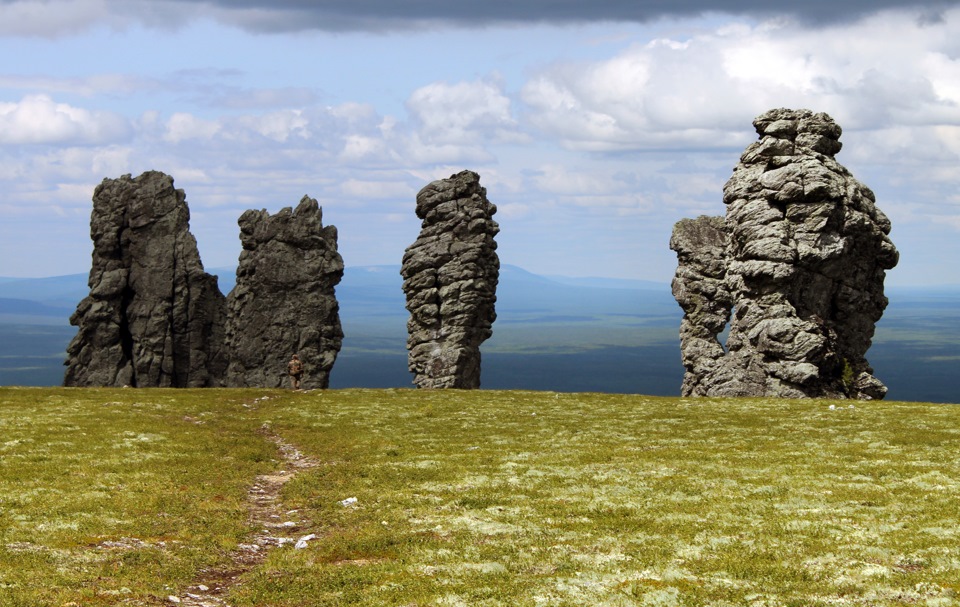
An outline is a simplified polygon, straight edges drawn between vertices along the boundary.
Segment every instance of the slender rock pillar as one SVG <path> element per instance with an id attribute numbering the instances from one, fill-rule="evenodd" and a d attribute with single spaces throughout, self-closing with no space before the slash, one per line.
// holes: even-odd
<path id="1" fill-rule="evenodd" d="M 480 386 L 481 365 L 480 344 L 491 336 L 495 318 L 496 289 L 499 277 L 499 265 L 494 238 L 500 228 L 492 218 L 497 208 L 486 199 L 486 189 L 480 186 L 478 174 L 464 171 L 445 179 L 430 183 L 417 194 L 416 214 L 423 221 L 419 238 L 404 252 L 401 274 L 410 318 L 408 322 L 408 368 L 414 375 L 414 383 L 421 388 L 476 388 Z"/>

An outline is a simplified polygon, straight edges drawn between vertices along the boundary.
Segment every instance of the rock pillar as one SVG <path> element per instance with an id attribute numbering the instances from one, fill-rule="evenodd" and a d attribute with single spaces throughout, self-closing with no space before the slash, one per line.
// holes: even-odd
<path id="1" fill-rule="evenodd" d="M 496 318 L 495 307 L 499 268 L 495 239 L 500 227 L 492 218 L 497 208 L 486 199 L 486 189 L 480 186 L 478 174 L 465 170 L 446 179 L 432 182 L 419 192 L 416 199 L 416 214 L 423 222 L 418 239 L 404 252 L 401 273 L 410 318 L 408 322 L 408 367 L 414 375 L 414 383 L 421 388 L 479 388 L 481 367 L 480 344 L 492 335 L 492 326 Z"/>
<path id="2" fill-rule="evenodd" d="M 226 362 L 223 351 L 223 323 L 226 302 L 217 285 L 217 278 L 204 272 L 194 237 L 189 230 L 189 212 L 183 190 L 174 188 L 172 177 L 152 170 L 134 178 L 105 179 L 94 191 L 90 230 L 94 245 L 89 283 L 91 293 L 81 301 L 69 322 L 80 329 L 68 347 L 64 386 L 204 387 L 221 385 Z"/>
<path id="3" fill-rule="evenodd" d="M 670 246 L 677 253 L 679 262 L 672 289 L 685 314 L 681 329 L 681 349 L 686 372 L 682 390 L 684 395 L 808 397 L 875 399 L 884 397 L 887 388 L 873 376 L 865 355 L 888 299 L 883 294 L 884 273 L 898 263 L 898 253 L 888 236 L 892 224 L 876 205 L 874 193 L 834 159 L 841 148 L 841 128 L 828 115 L 804 110 L 775 109 L 755 118 L 754 125 L 760 138 L 745 150 L 724 189 L 725 217 L 682 220 L 674 228 Z M 725 352 L 717 338 L 731 313 L 730 329 Z"/>
<path id="4" fill-rule="evenodd" d="M 335 226 L 322 226 L 322 211 L 316 200 L 304 196 L 295 210 L 286 207 L 273 216 L 264 210 L 247 210 L 238 220 L 243 250 L 239 258 L 236 286 L 229 295 L 226 339 L 229 361 L 226 378 L 229 386 L 288 387 L 287 363 L 295 352 L 304 363 L 303 389 L 328 388 L 329 375 L 341 347 L 343 337 L 335 288 L 343 276 L 344 264 L 337 250 L 337 231 Z"/>

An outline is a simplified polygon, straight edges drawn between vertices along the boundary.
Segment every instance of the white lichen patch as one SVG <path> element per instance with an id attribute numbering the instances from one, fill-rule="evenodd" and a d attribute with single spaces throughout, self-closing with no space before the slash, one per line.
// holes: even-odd
<path id="1" fill-rule="evenodd" d="M 434 528 L 464 531 L 475 534 L 491 536 L 496 535 L 517 535 L 530 530 L 528 527 L 495 520 L 478 514 L 470 514 L 439 520 Z"/>
<path id="2" fill-rule="evenodd" d="M 483 575 L 504 574 L 508 572 L 507 568 L 504 564 L 497 562 L 485 562 L 481 563 L 461 563 L 448 569 L 455 575 L 464 572 L 475 573 Z"/>
<path id="3" fill-rule="evenodd" d="M 921 489 L 929 491 L 938 491 L 955 490 L 960 489 L 960 483 L 938 470 L 934 470 L 923 474 L 915 476 L 906 480 L 906 482 Z"/>

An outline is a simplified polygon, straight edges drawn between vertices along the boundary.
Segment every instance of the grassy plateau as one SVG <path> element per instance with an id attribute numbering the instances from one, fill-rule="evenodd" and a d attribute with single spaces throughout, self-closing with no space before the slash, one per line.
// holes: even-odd
<path id="1" fill-rule="evenodd" d="M 282 510 L 300 526 L 294 536 L 314 534 L 304 548 L 285 542 L 230 583 L 224 598 L 231 607 L 348 605 L 695 606 L 960 605 L 960 406 L 917 403 L 752 399 L 678 399 L 628 395 L 507 391 L 330 390 L 324 391 L 0 388 L 0 604 L 4 607 L 140 605 L 173 605 L 211 569 L 227 570 L 237 549 L 257 531 L 250 517 L 250 491 L 259 475 L 273 474 L 285 466 L 275 435 L 314 462 L 281 487 Z"/>

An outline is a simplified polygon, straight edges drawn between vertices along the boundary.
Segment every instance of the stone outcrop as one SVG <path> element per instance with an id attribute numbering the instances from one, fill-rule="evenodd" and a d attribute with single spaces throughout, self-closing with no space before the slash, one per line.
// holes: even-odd
<path id="1" fill-rule="evenodd" d="M 322 226 L 322 211 L 316 200 L 304 196 L 296 209 L 285 208 L 274 215 L 261 211 L 248 210 L 239 218 L 240 236 L 243 248 L 239 261 L 236 286 L 229 295 L 226 340 L 229 362 L 226 377 L 228 386 L 278 387 L 287 385 L 287 363 L 296 352 L 304 362 L 305 369 L 302 385 L 304 389 L 329 387 L 329 375 L 341 347 L 343 336 L 335 290 L 343 275 L 344 264 L 337 250 L 337 231 L 335 226 Z"/>
<path id="2" fill-rule="evenodd" d="M 80 329 L 68 347 L 64 386 L 200 387 L 221 385 L 226 363 L 223 350 L 225 301 L 217 286 L 217 278 L 204 272 L 195 240 L 189 230 L 189 213 L 183 190 L 174 189 L 172 177 L 159 172 L 147 172 L 136 178 L 105 179 L 94 191 L 90 230 L 94 245 L 89 283 L 91 293 L 81 301 L 69 322 Z"/>
<path id="3" fill-rule="evenodd" d="M 421 388 L 479 388 L 481 367 L 480 344 L 491 336 L 495 318 L 496 287 L 499 279 L 499 265 L 494 238 L 500 228 L 492 218 L 497 208 L 486 199 L 486 189 L 480 186 L 478 174 L 465 170 L 446 179 L 432 182 L 419 192 L 416 199 L 416 214 L 422 221 L 422 228 L 418 238 L 404 253 L 401 271 L 408 312 L 408 368 L 414 375 L 414 383 Z"/>
<path id="4" fill-rule="evenodd" d="M 105 179 L 94 193 L 91 232 L 94 246 L 89 295 L 81 301 L 70 322 L 80 328 L 68 348 L 65 386 L 201 387 L 222 386 L 278 387 L 287 383 L 286 363 L 295 352 L 305 361 L 304 388 L 325 388 L 343 338 L 334 288 L 343 275 L 343 262 L 337 251 L 337 228 L 322 226 L 322 212 L 316 200 L 304 197 L 295 211 L 287 207 L 272 217 L 265 211 L 247 211 L 239 218 L 242 246 L 236 285 L 228 299 L 221 294 L 215 277 L 204 272 L 194 237 L 188 231 L 189 212 L 183 190 L 174 189 L 172 178 L 160 172 L 148 172 L 136 178 Z"/>
<path id="5" fill-rule="evenodd" d="M 675 227 L 669 244 L 679 258 L 672 292 L 685 312 L 681 327 L 682 360 L 686 370 L 681 393 L 696 396 L 755 396 L 877 399 L 884 396 L 887 388 L 875 378 L 865 357 L 877 323 L 888 302 L 882 291 L 886 271 L 898 263 L 898 253 L 888 236 L 892 225 L 876 206 L 874 194 L 833 158 L 841 150 L 841 128 L 828 115 L 807 110 L 774 109 L 753 121 L 760 138 L 746 149 L 724 189 L 725 216 L 681 220 Z M 726 348 L 717 339 L 729 320 Z"/>

